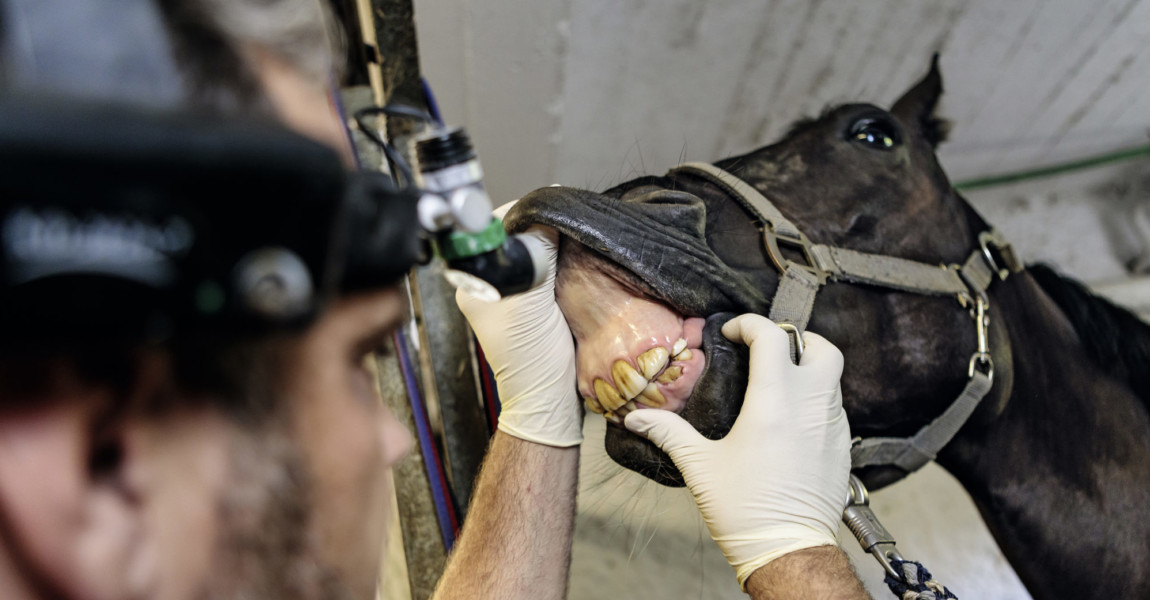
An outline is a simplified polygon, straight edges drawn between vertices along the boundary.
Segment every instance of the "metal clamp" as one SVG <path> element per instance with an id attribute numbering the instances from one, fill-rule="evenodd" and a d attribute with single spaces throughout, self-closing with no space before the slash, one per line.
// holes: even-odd
<path id="1" fill-rule="evenodd" d="M 763 240 L 770 262 L 779 270 L 780 275 L 785 274 L 787 267 L 792 265 L 809 272 L 817 278 L 820 286 L 825 284 L 830 274 L 818 267 L 810 249 L 811 243 L 804 233 L 798 232 L 798 237 L 778 233 L 773 224 L 768 222 L 763 229 Z M 801 251 L 806 264 L 801 264 L 785 257 L 780 250 L 780 245 Z"/>
<path id="2" fill-rule="evenodd" d="M 994 366 L 989 347 L 989 304 L 984 298 L 979 297 L 972 315 L 976 324 L 978 347 L 977 351 L 972 355 L 968 367 L 968 377 L 974 377 L 976 366 L 981 364 L 986 369 L 985 374 L 993 384 Z"/>
<path id="3" fill-rule="evenodd" d="M 781 322 L 776 325 L 787 333 L 791 341 L 791 347 L 794 351 L 793 358 L 796 365 L 800 361 L 805 350 L 804 342 L 801 334 L 798 329 L 793 323 Z"/>
<path id="4" fill-rule="evenodd" d="M 895 546 L 896 542 L 892 535 L 885 529 L 869 506 L 869 495 L 866 487 L 856 475 L 850 474 L 850 495 L 843 512 L 842 519 L 856 538 L 864 550 L 872 554 L 888 574 L 902 582 L 904 576 L 895 570 L 890 561 L 895 560 L 905 560 Z"/>

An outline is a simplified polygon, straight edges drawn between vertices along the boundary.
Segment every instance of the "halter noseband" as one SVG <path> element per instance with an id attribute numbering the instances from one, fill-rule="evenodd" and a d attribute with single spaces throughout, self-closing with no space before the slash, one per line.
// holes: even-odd
<path id="1" fill-rule="evenodd" d="M 790 334 L 792 359 L 797 362 L 801 349 L 801 335 L 809 320 L 817 292 L 828 280 L 870 285 L 929 295 L 955 296 L 963 309 L 968 309 L 976 325 L 978 347 L 971 357 L 968 368 L 969 381 L 955 401 L 937 418 L 909 438 L 889 437 L 856 438 L 852 448 L 852 470 L 873 466 L 895 466 L 910 474 L 935 458 L 937 454 L 955 435 L 992 387 L 994 368 L 989 346 L 989 300 L 985 292 L 995 279 L 1004 279 L 1023 268 L 1012 247 L 998 231 L 993 229 L 979 233 L 979 245 L 962 264 L 938 265 L 813 243 L 759 191 L 730 173 L 707 163 L 686 163 L 671 170 L 671 174 L 685 173 L 700 177 L 720 187 L 762 222 L 763 245 L 772 263 L 780 272 L 780 280 L 768 317 Z M 780 247 L 789 247 L 802 253 L 807 264 L 792 261 L 782 254 Z"/>

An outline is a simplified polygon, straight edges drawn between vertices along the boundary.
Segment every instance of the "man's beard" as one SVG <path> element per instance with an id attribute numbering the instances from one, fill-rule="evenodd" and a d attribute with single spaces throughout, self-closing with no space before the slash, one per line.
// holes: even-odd
<path id="1" fill-rule="evenodd" d="M 354 597 L 331 567 L 322 562 L 311 537 L 311 514 L 309 476 L 298 450 L 281 426 L 270 425 L 264 433 L 242 430 L 234 436 L 236 443 L 231 455 L 227 485 L 216 504 L 219 527 L 211 568 L 201 594 L 203 599 L 252 600 L 272 599 L 289 600 L 341 600 Z"/>

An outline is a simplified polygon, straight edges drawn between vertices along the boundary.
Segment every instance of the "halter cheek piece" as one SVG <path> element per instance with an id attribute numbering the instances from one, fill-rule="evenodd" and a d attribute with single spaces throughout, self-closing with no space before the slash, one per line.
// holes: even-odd
<path id="1" fill-rule="evenodd" d="M 1024 268 L 1011 246 L 995 228 L 978 234 L 979 247 L 970 253 L 964 264 L 935 265 L 899 258 L 813 243 L 759 191 L 730 173 L 707 163 L 686 163 L 671 170 L 670 174 L 687 174 L 699 177 L 719 186 L 762 222 L 763 245 L 772 264 L 779 270 L 780 280 L 768 317 L 790 334 L 792 360 L 797 363 L 802 353 L 802 333 L 808 323 L 817 291 L 829 281 L 863 284 L 928 295 L 955 296 L 962 308 L 969 310 L 977 331 L 978 346 L 968 362 L 968 382 L 957 398 L 943 413 L 912 436 L 904 438 L 890 437 L 856 438 L 852 447 L 852 471 L 869 466 L 895 466 L 910 474 L 932 460 L 960 429 L 993 386 L 994 367 L 989 348 L 989 301 L 986 291 L 996 278 L 1002 280 Z M 890 575 L 900 579 L 904 576 L 895 569 L 902 559 L 894 548 L 894 541 L 869 510 L 866 486 L 852 473 L 850 495 L 843 518 L 867 551 L 872 552 Z M 806 264 L 788 259 L 781 251 L 782 247 L 800 252 Z"/>

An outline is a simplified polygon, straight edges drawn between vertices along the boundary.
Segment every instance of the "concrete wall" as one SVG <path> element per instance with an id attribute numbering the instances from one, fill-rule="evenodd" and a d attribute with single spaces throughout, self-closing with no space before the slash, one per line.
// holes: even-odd
<path id="1" fill-rule="evenodd" d="M 579 503 L 569 598 L 573 600 L 681 598 L 731 599 L 746 598 L 737 585 L 732 569 L 711 539 L 687 490 L 666 488 L 620 468 L 607 457 L 600 443 L 586 443 L 582 449 Z M 878 516 L 896 538 L 903 555 L 922 561 L 940 582 L 952 587 L 960 598 L 988 600 L 1021 600 L 1029 596 L 993 541 L 965 492 L 949 474 L 933 464 L 900 483 L 872 494 L 871 504 Z M 839 539 L 874 598 L 892 598 L 882 581 L 883 571 L 873 557 L 864 553 L 844 527 Z M 590 442 L 603 439 L 604 420 L 587 419 L 584 432 Z"/>
<path id="2" fill-rule="evenodd" d="M 638 173 L 659 173 L 684 159 L 712 160 L 770 142 L 796 118 L 816 113 L 828 103 L 859 100 L 887 105 L 926 71 L 931 52 L 940 51 L 946 90 L 942 111 L 956 123 L 951 140 L 942 150 L 943 161 L 955 179 L 1050 162 L 1147 141 L 1150 109 L 1150 0 L 932 0 L 441 0 L 415 0 L 423 69 L 438 95 L 446 119 L 470 128 L 484 162 L 494 196 L 509 199 L 553 182 L 599 189 Z"/>

